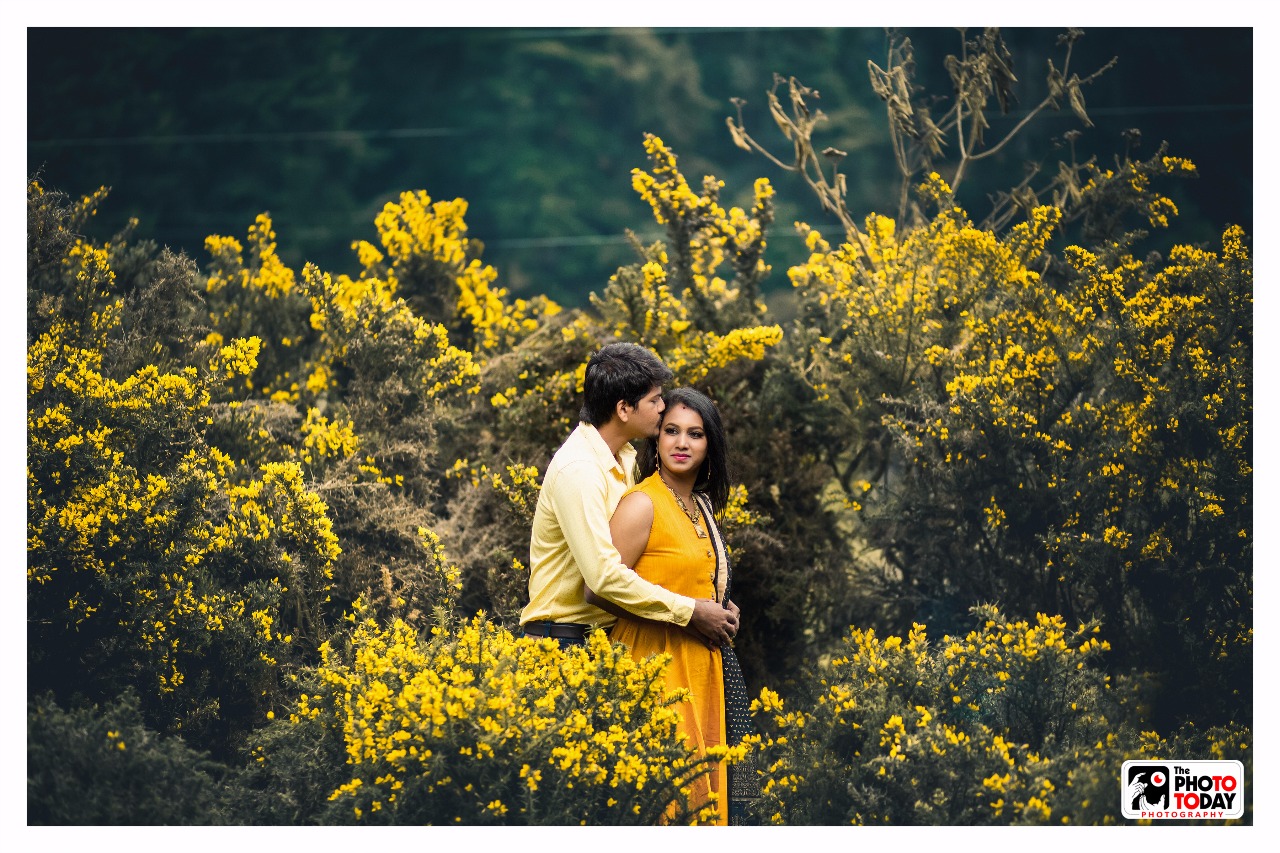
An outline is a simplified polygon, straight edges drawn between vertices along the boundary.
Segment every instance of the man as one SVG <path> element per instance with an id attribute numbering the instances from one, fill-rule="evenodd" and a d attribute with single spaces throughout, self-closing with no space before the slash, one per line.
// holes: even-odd
<path id="1" fill-rule="evenodd" d="M 584 377 L 584 401 L 579 424 L 549 462 L 535 511 L 530 549 L 530 601 L 520 616 L 525 635 L 555 638 L 565 645 L 584 642 L 587 630 L 611 627 L 617 617 L 584 601 L 584 582 L 595 594 L 640 617 L 693 628 L 714 645 L 727 644 L 737 631 L 737 614 L 710 600 L 677 595 L 645 580 L 623 563 L 610 538 L 609 519 L 625 491 L 632 485 L 636 452 L 630 441 L 658 436 L 663 411 L 662 386 L 673 374 L 653 353 L 636 344 L 618 343 L 605 346 L 590 357 Z"/>

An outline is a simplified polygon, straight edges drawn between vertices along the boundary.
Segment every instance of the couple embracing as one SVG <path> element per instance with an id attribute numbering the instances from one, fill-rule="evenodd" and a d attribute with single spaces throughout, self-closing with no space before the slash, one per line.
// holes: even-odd
<path id="1" fill-rule="evenodd" d="M 547 466 L 535 512 L 530 549 L 530 600 L 520 616 L 525 635 L 556 638 L 562 645 L 583 643 L 588 631 L 602 629 L 639 659 L 662 651 L 671 655 L 666 684 L 688 689 L 688 699 L 681 704 L 681 732 L 701 756 L 708 747 L 738 742 L 747 719 L 746 692 L 731 644 L 739 625 L 739 609 L 731 600 L 728 555 L 714 518 L 726 505 L 730 486 L 725 436 L 718 411 L 710 399 L 692 388 L 662 389 L 674 376 L 655 354 L 633 343 L 613 343 L 597 351 L 587 364 L 580 422 Z M 752 779 L 734 778 L 721 762 L 695 783 L 691 805 L 698 805 L 716 793 L 719 824 L 743 822 Z M 645 441 L 639 455 L 630 442 Z"/>

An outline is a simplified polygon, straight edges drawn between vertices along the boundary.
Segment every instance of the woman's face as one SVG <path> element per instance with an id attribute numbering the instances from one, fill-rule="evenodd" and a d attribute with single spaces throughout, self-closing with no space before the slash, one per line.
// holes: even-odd
<path id="1" fill-rule="evenodd" d="M 702 418 L 698 413 L 682 404 L 677 404 L 668 408 L 664 414 L 657 444 L 658 454 L 663 468 L 674 474 L 696 476 L 707 455 L 708 444 Z"/>

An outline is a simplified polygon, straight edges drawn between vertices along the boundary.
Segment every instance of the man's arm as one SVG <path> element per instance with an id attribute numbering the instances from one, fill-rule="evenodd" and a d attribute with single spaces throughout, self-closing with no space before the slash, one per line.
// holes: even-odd
<path id="1" fill-rule="evenodd" d="M 739 608 L 730 601 L 730 608 L 725 608 L 710 599 L 694 599 L 694 612 L 688 625 L 675 625 L 708 645 L 714 647 L 730 643 L 738 631 Z M 597 595 L 588 587 L 584 586 L 584 598 L 587 603 L 619 617 L 628 617 L 658 624 L 670 624 L 632 614 L 609 601 Z"/>
<path id="2" fill-rule="evenodd" d="M 633 492 L 620 501 L 609 521 L 611 540 L 615 546 L 624 565 L 635 566 L 647 548 L 655 512 L 652 501 L 645 493 Z M 725 613 L 726 608 L 713 601 L 695 598 L 693 612 L 687 625 L 681 626 L 702 641 L 714 646 L 729 642 L 737 632 L 737 609 L 735 605 L 731 612 Z M 586 589 L 588 604 L 600 599 L 588 584 Z M 637 618 L 647 618 L 640 614 Z"/>

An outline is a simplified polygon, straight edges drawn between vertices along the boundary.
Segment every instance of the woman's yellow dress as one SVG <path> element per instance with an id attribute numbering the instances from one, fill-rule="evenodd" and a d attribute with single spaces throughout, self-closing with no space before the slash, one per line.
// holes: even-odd
<path id="1" fill-rule="evenodd" d="M 683 687 L 689 691 L 689 697 L 679 705 L 682 720 L 679 729 L 701 756 L 709 746 L 724 745 L 726 736 L 723 672 L 720 654 L 679 627 L 619 616 L 610 638 L 627 646 L 631 655 L 638 659 L 665 652 L 673 657 L 665 675 L 668 688 Z M 706 526 L 715 523 L 703 512 L 700 524 L 708 537 L 699 538 L 691 520 L 680 508 L 671 492 L 656 472 L 630 490 L 644 492 L 653 502 L 654 516 L 647 546 L 633 568 L 643 578 L 676 593 L 695 598 L 720 600 L 725 579 L 720 576 L 717 590 L 715 545 Z M 716 762 L 708 773 L 695 780 L 689 804 L 696 807 L 707 803 L 709 791 L 719 795 L 719 825 L 728 823 L 727 771 L 723 762 Z"/>

